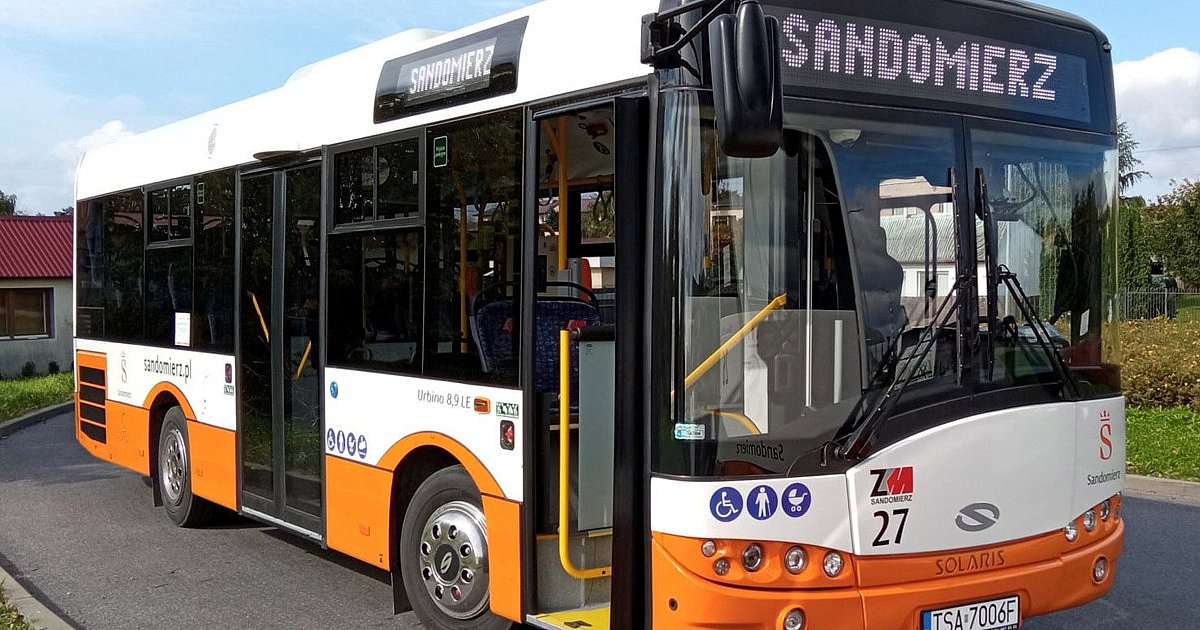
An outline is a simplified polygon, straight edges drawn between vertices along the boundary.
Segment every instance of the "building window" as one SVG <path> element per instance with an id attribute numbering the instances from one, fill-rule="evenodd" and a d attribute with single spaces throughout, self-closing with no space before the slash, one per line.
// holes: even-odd
<path id="1" fill-rule="evenodd" d="M 52 336 L 51 316 L 53 294 L 52 289 L 0 289 L 0 340 L 11 339 L 47 337 Z"/>

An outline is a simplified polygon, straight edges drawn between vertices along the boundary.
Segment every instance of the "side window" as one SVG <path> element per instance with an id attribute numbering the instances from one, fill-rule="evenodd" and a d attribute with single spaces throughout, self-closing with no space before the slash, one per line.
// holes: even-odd
<path id="1" fill-rule="evenodd" d="M 148 213 L 150 217 L 150 228 L 149 243 L 187 239 L 191 237 L 191 184 L 187 183 L 148 192 Z"/>
<path id="2" fill-rule="evenodd" d="M 511 385 L 517 384 L 517 290 L 520 251 L 522 140 L 522 118 L 519 111 L 497 114 L 430 129 L 428 135 L 425 271 L 427 299 L 423 372 L 428 375 Z"/>
<path id="3" fill-rule="evenodd" d="M 335 158 L 336 205 L 335 220 L 338 225 L 416 217 L 419 211 L 418 179 L 419 175 L 419 140 L 407 139 L 384 145 L 343 153 Z"/>
<path id="4" fill-rule="evenodd" d="M 76 209 L 76 336 L 83 338 L 99 339 L 104 337 L 105 275 L 106 268 L 104 206 L 103 198 L 79 202 Z"/>
<path id="5" fill-rule="evenodd" d="M 103 336 L 107 339 L 123 341 L 141 341 L 143 337 L 143 293 L 142 288 L 144 245 L 143 221 L 144 213 L 144 195 L 139 191 L 109 195 L 103 202 L 104 226 L 104 262 L 101 267 L 104 284 L 104 315 Z"/>
<path id="6" fill-rule="evenodd" d="M 191 230 L 192 184 L 187 183 L 150 191 L 147 195 L 150 235 L 145 254 L 145 341 L 150 344 L 168 346 L 190 346 L 192 341 L 193 273 Z"/>
<path id="7" fill-rule="evenodd" d="M 404 374 L 419 374 L 421 370 L 422 290 L 421 228 L 412 228 L 332 235 L 329 239 L 329 292 L 328 361 L 331 366 L 361 368 Z"/>
<path id="8" fill-rule="evenodd" d="M 195 279 L 194 312 L 192 322 L 192 341 L 194 348 L 233 353 L 235 244 L 234 223 L 234 198 L 235 176 L 233 171 L 227 170 L 196 177 L 195 190 L 196 224 L 194 237 L 195 257 Z"/>

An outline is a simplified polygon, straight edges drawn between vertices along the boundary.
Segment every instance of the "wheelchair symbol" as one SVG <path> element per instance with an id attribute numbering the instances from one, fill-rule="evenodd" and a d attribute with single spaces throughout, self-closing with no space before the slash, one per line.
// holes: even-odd
<path id="1" fill-rule="evenodd" d="M 742 513 L 743 505 L 743 498 L 739 491 L 730 487 L 723 487 L 714 492 L 710 500 L 710 512 L 718 521 L 727 523 L 733 521 Z"/>

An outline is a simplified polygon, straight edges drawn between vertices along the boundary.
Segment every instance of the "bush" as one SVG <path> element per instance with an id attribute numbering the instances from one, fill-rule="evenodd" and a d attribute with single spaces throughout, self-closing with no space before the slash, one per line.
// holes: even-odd
<path id="1" fill-rule="evenodd" d="M 48 369 L 47 374 L 51 375 L 59 374 L 60 370 L 59 364 L 55 361 L 50 361 L 48 365 Z"/>
<path id="2" fill-rule="evenodd" d="M 35 364 L 31 361 L 25 363 L 21 370 L 21 378 L 31 378 L 37 375 L 37 369 Z"/>
<path id="3" fill-rule="evenodd" d="M 65 373 L 57 375 L 38 377 L 30 379 L 0 381 L 0 422 L 19 416 L 27 412 L 70 400 L 74 390 L 73 373 Z M 0 624 L 0 630 L 5 628 Z"/>
<path id="4" fill-rule="evenodd" d="M 1121 342 L 1124 359 L 1122 370 L 1122 387 L 1131 405 L 1156 408 L 1190 407 L 1200 412 L 1200 322 L 1185 322 L 1162 319 L 1122 322 L 1121 327 Z"/>

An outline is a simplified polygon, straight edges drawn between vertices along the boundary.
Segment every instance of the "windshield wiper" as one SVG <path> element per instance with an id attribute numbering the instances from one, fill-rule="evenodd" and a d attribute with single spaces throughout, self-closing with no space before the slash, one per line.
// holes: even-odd
<path id="1" fill-rule="evenodd" d="M 983 365 L 989 381 L 994 378 L 995 353 L 996 339 L 1001 332 L 998 309 L 999 287 L 1002 282 L 1014 297 L 1023 316 L 1033 330 L 1036 341 L 1047 356 L 1056 375 L 1064 385 L 1064 392 L 1069 399 L 1077 399 L 1077 385 L 1068 366 L 1063 358 L 1054 348 L 1047 325 L 1040 318 L 1030 298 L 1024 291 L 1016 274 L 1006 266 L 998 263 L 998 228 L 989 200 L 984 169 L 976 168 L 976 216 L 982 221 L 985 246 L 985 259 L 987 282 L 987 301 L 988 343 L 984 350 Z M 1021 175 L 1026 182 L 1033 185 L 1022 169 Z M 1019 332 L 1014 340 L 1019 343 Z"/>
<path id="2" fill-rule="evenodd" d="M 1029 297 L 1024 291 L 1020 284 L 1016 274 L 1004 265 L 998 265 L 997 271 L 999 278 L 1005 285 L 1013 296 L 1026 321 L 1030 324 L 1038 344 L 1049 359 L 1056 375 L 1064 387 L 1064 397 L 1068 400 L 1078 400 L 1077 385 L 1070 368 L 1060 353 L 1054 349 L 1052 339 L 1046 324 L 1039 316 Z M 1017 339 L 1019 344 L 1019 333 Z"/>
<path id="3" fill-rule="evenodd" d="M 987 293 L 988 344 L 984 347 L 983 366 L 989 382 L 994 378 L 996 336 L 999 331 L 998 294 L 999 281 L 998 272 L 998 247 L 997 228 L 990 205 L 985 174 L 983 168 L 977 168 L 975 189 L 976 199 L 976 215 L 983 223 Z"/>
<path id="4" fill-rule="evenodd" d="M 931 323 L 924 331 L 912 351 L 902 361 L 894 348 L 890 349 L 872 380 L 872 386 L 883 381 L 890 372 L 892 377 L 889 385 L 877 396 L 870 399 L 866 396 L 861 399 L 852 415 L 853 419 L 831 444 L 834 455 L 842 459 L 855 460 L 861 459 L 869 453 L 876 434 L 890 416 L 904 391 L 918 373 L 917 369 L 924 364 L 926 358 L 936 345 L 940 332 L 949 325 L 952 317 L 958 312 L 966 287 L 976 279 L 974 275 L 960 277 L 952 289 L 952 293 L 941 303 Z"/>

